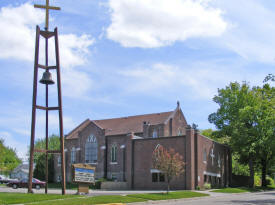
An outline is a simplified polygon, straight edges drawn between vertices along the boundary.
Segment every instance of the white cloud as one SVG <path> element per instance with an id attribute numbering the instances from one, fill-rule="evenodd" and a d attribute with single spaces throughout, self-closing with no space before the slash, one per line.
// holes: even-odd
<path id="1" fill-rule="evenodd" d="M 18 7 L 2 7 L 0 11 L 0 26 L 3 30 L 0 33 L 0 42 L 1 40 L 0 49 L 0 58 L 13 58 L 30 61 L 33 60 L 34 37 L 33 30 L 35 29 L 35 25 L 41 23 L 44 18 L 42 12 L 38 10 L 34 10 L 30 4 L 24 4 Z"/>
<path id="2" fill-rule="evenodd" d="M 35 25 L 40 24 L 44 22 L 44 13 L 40 9 L 35 9 L 28 2 L 17 7 L 2 7 L 0 11 L 0 27 L 4 28 L 4 32 L 0 32 L 0 58 L 5 59 L 9 58 L 33 62 L 34 58 Z M 94 43 L 94 39 L 89 35 L 84 34 L 80 36 L 73 34 L 64 34 L 59 36 L 59 44 L 60 60 L 64 82 L 64 96 L 75 97 L 84 96 L 91 86 L 91 80 L 86 72 L 74 69 L 76 68 L 74 67 L 83 65 L 87 63 L 87 57 L 89 54 L 89 47 Z M 55 52 L 53 39 L 50 39 L 49 46 L 49 54 L 50 64 L 55 64 L 55 57 L 54 59 Z M 44 60 L 44 43 L 43 38 L 40 38 L 40 63 L 43 64 Z M 70 79 L 69 84 L 67 79 Z"/>
<path id="3" fill-rule="evenodd" d="M 214 62 L 197 62 L 187 64 L 181 67 L 167 64 L 157 63 L 147 67 L 133 68 L 118 72 L 128 81 L 123 83 L 128 85 L 124 88 L 129 93 L 138 93 L 147 94 L 151 96 L 159 96 L 164 97 L 171 96 L 182 96 L 194 99 L 199 99 L 208 100 L 214 97 L 217 92 L 217 88 L 221 88 L 233 81 L 238 81 L 240 82 L 248 79 L 253 82 L 253 85 L 262 81 L 257 75 L 256 79 L 252 72 L 249 76 L 245 70 L 243 70 L 236 66 L 228 65 L 218 65 Z"/>
<path id="4" fill-rule="evenodd" d="M 183 41 L 188 38 L 197 37 L 212 37 L 219 36 L 227 29 L 227 24 L 221 16 L 222 12 L 221 10 L 210 6 L 209 1 L 183 0 L 109 0 L 109 5 L 111 12 L 111 24 L 107 30 L 107 34 L 108 38 L 120 43 L 123 47 L 137 47 L 148 48 L 164 46 L 173 44 L 176 41 Z"/>
<path id="5" fill-rule="evenodd" d="M 220 1 L 215 1 L 216 6 L 222 8 L 225 12 L 224 18 L 231 22 L 233 26 L 227 30 L 222 37 L 218 40 L 216 39 L 215 43 L 219 42 L 218 43 L 224 47 L 236 53 L 243 58 L 248 61 L 252 61 L 268 63 L 274 63 L 275 51 L 275 41 L 274 37 L 275 29 L 274 20 L 275 22 L 275 15 L 273 10 L 268 5 L 268 1 L 248 0 L 222 0 Z"/>

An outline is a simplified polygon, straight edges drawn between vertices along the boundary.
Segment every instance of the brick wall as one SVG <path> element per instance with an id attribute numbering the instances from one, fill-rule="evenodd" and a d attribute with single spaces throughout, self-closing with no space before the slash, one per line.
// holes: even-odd
<path id="1" fill-rule="evenodd" d="M 229 167 L 225 165 L 228 164 L 228 147 L 224 145 L 218 143 L 210 139 L 199 134 L 198 135 L 198 180 L 198 184 L 201 188 L 205 182 L 212 184 L 212 186 L 221 187 L 225 186 L 229 179 L 228 180 L 229 174 Z M 206 151 L 206 162 L 203 158 L 203 156 L 205 151 Z M 211 154 L 212 156 L 212 148 L 214 156 L 212 160 Z M 227 178 L 225 181 L 225 177 L 227 177 Z M 227 172 L 227 176 L 226 175 Z"/>
<path id="2" fill-rule="evenodd" d="M 134 159 L 133 168 L 133 184 L 132 188 L 137 189 L 163 189 L 165 190 L 167 186 L 166 182 L 152 182 L 152 176 L 151 172 L 152 166 L 152 154 L 157 145 L 159 144 L 163 146 L 168 149 L 173 148 L 177 152 L 183 156 L 186 154 L 184 149 L 185 145 L 185 137 L 181 136 L 179 137 L 166 137 L 151 139 L 141 139 L 133 140 L 134 152 L 133 161 Z M 184 172 L 181 176 L 171 181 L 171 189 L 185 189 L 185 176 Z"/>

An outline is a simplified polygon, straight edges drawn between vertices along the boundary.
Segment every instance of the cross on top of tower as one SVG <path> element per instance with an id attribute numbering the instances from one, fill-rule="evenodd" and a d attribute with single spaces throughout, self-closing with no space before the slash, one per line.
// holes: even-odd
<path id="1" fill-rule="evenodd" d="M 45 30 L 48 30 L 49 26 L 49 10 L 61 10 L 61 9 L 60 7 L 50 6 L 49 4 L 49 0 L 46 0 L 46 5 L 39 5 L 35 4 L 34 6 L 35 8 L 39 8 L 46 9 L 46 13 L 45 24 Z"/>

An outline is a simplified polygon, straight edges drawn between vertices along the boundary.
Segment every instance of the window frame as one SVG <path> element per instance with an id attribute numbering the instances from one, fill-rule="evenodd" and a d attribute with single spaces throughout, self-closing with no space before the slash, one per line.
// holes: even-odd
<path id="1" fill-rule="evenodd" d="M 203 163 L 205 163 L 206 165 L 207 161 L 207 152 L 205 147 L 203 150 Z"/>
<path id="2" fill-rule="evenodd" d="M 98 159 L 98 145 L 96 137 L 94 135 L 90 135 L 86 140 L 85 147 L 85 163 L 93 164 L 97 163 Z"/>
<path id="3" fill-rule="evenodd" d="M 71 164 L 77 163 L 76 162 L 76 151 L 75 147 L 72 147 L 71 152 Z"/>
<path id="4" fill-rule="evenodd" d="M 117 154 L 118 148 L 117 150 L 117 145 L 113 144 L 115 145 L 112 145 L 111 150 L 111 163 L 117 163 Z"/>

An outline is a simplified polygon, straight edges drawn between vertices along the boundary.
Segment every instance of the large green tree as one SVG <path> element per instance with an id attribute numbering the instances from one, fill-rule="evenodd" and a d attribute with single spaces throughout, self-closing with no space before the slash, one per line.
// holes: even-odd
<path id="1" fill-rule="evenodd" d="M 217 112 L 213 113 L 209 116 L 209 122 L 216 124 L 218 136 L 227 137 L 230 145 L 233 149 L 239 155 L 242 162 L 249 160 L 250 176 L 250 186 L 254 186 L 254 167 L 259 163 L 262 167 L 262 186 L 266 185 L 265 180 L 266 168 L 269 162 L 274 156 L 274 129 L 275 115 L 274 110 L 275 106 L 274 101 L 274 87 L 272 87 L 267 83 L 260 87 L 251 87 L 245 82 L 241 84 L 236 82 L 232 83 L 224 89 L 218 89 L 218 95 L 214 96 L 214 100 L 219 106 Z"/>
<path id="2" fill-rule="evenodd" d="M 7 146 L 5 146 L 4 141 L 5 140 L 0 138 L 0 171 L 6 174 L 7 174 L 15 168 L 21 163 L 21 161 L 17 155 L 16 152 L 16 150 Z"/>
<path id="3" fill-rule="evenodd" d="M 34 161 L 36 165 L 34 171 L 34 177 L 37 178 L 41 180 L 45 180 L 46 173 L 45 171 L 45 167 L 46 155 L 41 153 L 35 153 L 34 157 Z M 48 180 L 49 182 L 53 182 L 54 180 L 54 158 L 52 154 L 49 154 L 48 157 Z M 53 135 L 49 137 L 49 150 L 59 150 L 60 148 L 59 136 Z M 46 145 L 46 143 L 45 139 L 40 139 L 35 142 L 35 149 L 45 149 Z"/>

